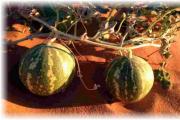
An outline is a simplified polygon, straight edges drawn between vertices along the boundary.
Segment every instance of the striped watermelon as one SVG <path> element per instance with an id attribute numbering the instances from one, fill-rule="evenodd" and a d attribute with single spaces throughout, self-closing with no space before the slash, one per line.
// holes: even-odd
<path id="1" fill-rule="evenodd" d="M 150 91 L 153 85 L 154 80 L 154 76 L 153 71 L 151 67 L 145 60 L 141 58 L 136 56 L 132 56 L 132 58 L 127 57 L 123 56 L 124 57 L 120 57 L 111 62 L 109 66 L 107 71 L 106 82 L 107 88 L 110 94 L 115 98 L 123 102 L 124 103 L 129 103 L 136 102 L 144 98 Z"/>
<path id="2" fill-rule="evenodd" d="M 34 47 L 28 51 L 22 59 L 19 68 L 19 75 L 22 82 L 29 90 L 31 92 L 37 95 L 44 96 L 46 96 L 54 94 L 66 88 L 69 83 L 72 79 L 75 71 L 75 60 L 73 55 L 72 52 L 65 47 L 59 44 L 55 43 L 50 43 L 52 44 L 41 44 Z"/>

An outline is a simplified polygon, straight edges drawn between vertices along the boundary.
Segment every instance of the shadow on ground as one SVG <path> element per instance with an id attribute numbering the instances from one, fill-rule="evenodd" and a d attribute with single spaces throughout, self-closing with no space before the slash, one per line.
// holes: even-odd
<path id="1" fill-rule="evenodd" d="M 42 97 L 32 94 L 24 87 L 19 78 L 18 72 L 18 68 L 19 62 L 24 53 L 28 50 L 27 48 L 16 45 L 12 47 L 8 46 L 6 55 L 7 61 L 7 80 L 6 84 L 7 86 L 5 91 L 7 92 L 6 95 L 6 99 L 9 101 L 23 106 L 35 108 L 46 108 L 67 107 L 84 106 L 93 105 L 104 104 L 108 102 L 103 98 L 101 93 L 103 93 L 106 97 L 106 93 L 100 92 L 105 90 L 104 89 L 106 88 L 102 87 L 99 91 L 89 91 L 85 89 L 77 76 L 75 76 L 72 82 L 68 88 L 62 94 L 62 92 L 57 94 L 46 97 Z M 80 65 L 82 69 L 81 70 L 83 74 L 84 78 L 83 78 L 88 86 L 88 87 L 92 87 L 95 82 L 101 85 L 102 86 L 104 86 L 103 79 L 105 63 L 99 63 L 91 62 L 85 61 L 87 62 L 84 62 Z"/>

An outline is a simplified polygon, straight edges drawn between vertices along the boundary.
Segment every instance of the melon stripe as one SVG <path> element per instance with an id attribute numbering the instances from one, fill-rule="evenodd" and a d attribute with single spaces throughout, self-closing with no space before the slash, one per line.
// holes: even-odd
<path id="1" fill-rule="evenodd" d="M 74 76 L 75 64 L 75 60 L 72 54 L 68 49 L 61 45 L 56 43 L 52 43 L 54 44 L 48 45 L 44 44 L 38 45 L 28 51 L 24 56 L 21 61 L 19 71 L 19 75 L 23 84 L 33 93 L 38 95 L 45 96 L 57 93 L 58 92 L 67 87 L 67 86 L 70 82 L 72 79 L 73 74 Z"/>
<path id="2" fill-rule="evenodd" d="M 108 67 L 106 79 L 106 84 L 109 91 L 114 97 L 124 102 L 135 102 L 141 99 L 146 96 L 152 87 L 154 79 L 154 77 L 152 69 L 150 65 L 144 60 L 143 59 L 136 56 L 131 57 L 133 58 L 124 57 L 120 57 L 111 62 L 111 63 Z"/>

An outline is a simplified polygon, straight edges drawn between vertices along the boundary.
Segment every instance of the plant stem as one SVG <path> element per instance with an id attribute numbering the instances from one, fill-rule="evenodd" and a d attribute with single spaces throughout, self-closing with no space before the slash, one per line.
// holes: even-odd
<path id="1" fill-rule="evenodd" d="M 149 26 L 147 30 L 143 33 L 142 34 L 142 35 L 146 34 L 149 30 L 151 30 L 154 25 L 161 20 L 166 16 L 171 13 L 175 11 L 179 11 L 179 9 L 178 8 L 174 8 L 174 9 L 169 10 L 161 16 Z"/>
<path id="2" fill-rule="evenodd" d="M 59 20 L 59 10 L 57 8 L 56 11 L 55 10 L 57 17 L 56 15 L 55 27 L 57 27 Z"/>
<path id="3" fill-rule="evenodd" d="M 119 33 L 120 29 L 121 29 L 122 25 L 126 18 L 126 14 L 124 12 L 122 16 L 123 18 L 119 26 L 117 31 L 115 32 L 118 33 Z"/>
<path id="4" fill-rule="evenodd" d="M 123 37 L 121 41 L 120 47 L 121 46 L 122 47 L 125 39 L 127 36 L 129 32 L 128 30 Z"/>
<path id="5" fill-rule="evenodd" d="M 31 39 L 31 40 L 36 37 L 46 37 L 50 35 L 50 33 L 34 33 L 36 34 L 32 34 L 30 35 L 15 41 L 11 41 L 7 40 L 5 41 L 8 41 L 8 44 L 13 45 L 14 44 L 18 44 L 16 43 L 22 42 L 26 40 Z"/>
<path id="6" fill-rule="evenodd" d="M 30 16 L 31 18 L 32 19 L 42 24 L 48 28 L 57 35 L 63 36 L 69 39 L 78 40 L 82 42 L 83 42 L 94 45 L 99 46 L 106 48 L 114 49 L 118 50 L 129 49 L 134 49 L 142 47 L 151 46 L 156 47 L 160 47 L 160 45 L 159 44 L 155 44 L 149 43 L 143 44 L 136 46 L 134 46 L 126 48 L 119 46 L 112 45 L 111 43 L 105 42 L 107 43 L 102 43 L 89 40 L 91 39 L 87 37 L 87 39 L 83 39 L 80 37 L 79 37 L 69 34 L 62 32 L 56 29 L 55 27 L 51 26 L 44 21 L 36 17 L 32 16 Z M 28 37 L 26 37 L 22 39 L 18 40 L 12 43 L 16 43 L 15 44 L 19 42 L 26 40 L 24 39 L 29 39 L 29 35 Z M 31 34 L 30 38 L 34 37 L 34 36 L 33 34 L 32 36 Z M 35 36 L 41 36 L 39 35 L 35 35 Z"/>
<path id="7" fill-rule="evenodd" d="M 77 24 L 80 20 L 79 18 L 78 20 L 77 20 L 73 23 L 71 25 L 67 30 L 66 33 L 69 32 L 70 29 Z"/>
<path id="8" fill-rule="evenodd" d="M 155 38 L 143 37 L 135 37 L 137 38 L 130 39 L 126 41 L 125 40 L 123 45 L 133 44 L 133 42 L 141 42 L 139 41 L 148 42 L 152 42 L 156 40 L 159 40 L 159 38 Z"/>

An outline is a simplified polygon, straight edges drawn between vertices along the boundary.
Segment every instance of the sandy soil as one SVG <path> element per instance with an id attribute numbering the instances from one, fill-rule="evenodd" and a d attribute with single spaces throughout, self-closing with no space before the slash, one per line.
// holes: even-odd
<path id="1" fill-rule="evenodd" d="M 78 77 L 76 75 L 72 83 L 69 87 L 66 92 L 54 95 L 47 97 L 42 97 L 36 96 L 32 94 L 24 88 L 18 77 L 18 63 L 22 55 L 30 48 L 36 45 L 41 43 L 47 39 L 43 38 L 35 38 L 32 40 L 28 40 L 12 47 L 8 46 L 4 53 L 6 55 L 7 67 L 7 79 L 4 79 L 6 85 L 5 89 L 4 106 L 5 106 L 4 110 L 7 115 L 19 115 L 42 114 L 53 114 L 57 115 L 64 114 L 94 115 L 104 115 L 102 114 L 111 115 L 122 115 L 126 114 L 128 115 L 137 114 L 135 115 L 144 114 L 167 114 L 180 115 L 180 63 L 179 65 L 180 57 L 180 52 L 178 52 L 180 44 L 180 32 L 178 32 L 176 38 L 175 37 L 176 42 L 172 45 L 171 49 L 173 57 L 170 58 L 168 64 L 168 70 L 171 74 L 172 88 L 169 90 L 163 90 L 156 81 L 150 93 L 140 102 L 127 105 L 122 105 L 120 101 L 111 101 L 107 94 L 107 92 L 103 86 L 104 84 L 104 72 L 108 63 L 115 57 L 112 50 L 105 49 L 100 47 L 83 44 L 76 44 L 76 46 L 81 55 L 77 55 L 80 65 L 84 80 L 89 87 L 93 86 L 94 83 L 99 83 L 102 87 L 97 91 L 87 91 L 82 85 Z M 159 63 L 162 59 L 157 52 L 148 58 L 147 56 L 158 49 L 151 47 L 147 47 L 134 50 L 134 54 L 142 57 L 148 59 L 148 62 L 154 67 L 152 68 L 157 68 Z M 6 33 L 5 38 L 7 40 L 16 40 L 20 38 L 24 37 L 30 34 L 28 27 L 23 26 L 15 23 L 14 28 L 24 32 L 19 32 L 11 31 Z"/>

